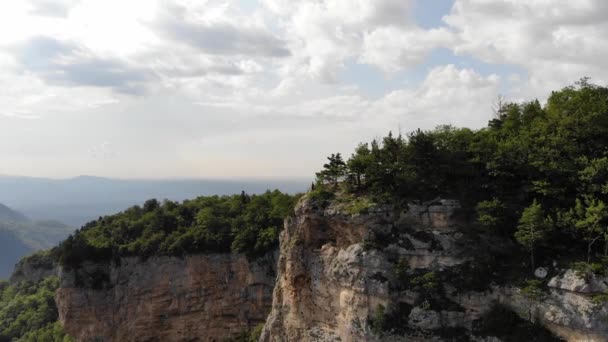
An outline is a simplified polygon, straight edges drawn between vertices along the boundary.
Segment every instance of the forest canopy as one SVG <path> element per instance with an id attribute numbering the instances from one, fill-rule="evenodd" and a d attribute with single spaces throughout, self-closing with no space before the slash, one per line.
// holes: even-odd
<path id="1" fill-rule="evenodd" d="M 552 93 L 543 107 L 539 101 L 500 104 L 486 128 L 478 130 L 442 126 L 430 131 L 417 130 L 404 136 L 390 133 L 384 138 L 359 145 L 347 161 L 339 154 L 332 154 L 317 176 L 316 196 L 326 197 L 339 188 L 356 195 L 364 193 L 373 196 L 376 201 L 403 202 L 415 200 L 428 200 L 439 197 L 459 199 L 483 229 L 514 238 L 530 255 L 530 262 L 534 267 L 534 256 L 541 249 L 545 258 L 566 252 L 584 255 L 587 260 L 608 256 L 608 132 L 608 88 L 589 83 L 588 79 L 582 79 L 574 85 Z"/>
<path id="2" fill-rule="evenodd" d="M 11 285 L 5 282 L 0 282 L 0 342 L 74 342 L 72 338 L 66 335 L 58 321 L 58 312 L 55 301 L 55 291 L 59 285 L 59 279 L 55 277 L 49 277 L 37 283 L 27 282 Z"/>
<path id="3" fill-rule="evenodd" d="M 278 247 L 278 236 L 282 228 L 284 218 L 291 214 L 298 197 L 275 190 L 258 195 L 249 195 L 243 192 L 239 195 L 227 196 L 205 196 L 179 203 L 167 200 L 160 202 L 154 199 L 148 200 L 141 206 L 134 206 L 118 214 L 102 217 L 87 224 L 68 238 L 50 253 L 65 266 L 75 267 L 84 261 L 107 261 L 129 256 L 147 257 L 164 255 L 177 256 L 198 253 L 219 253 L 230 252 L 243 253 L 250 257 L 262 256 Z"/>

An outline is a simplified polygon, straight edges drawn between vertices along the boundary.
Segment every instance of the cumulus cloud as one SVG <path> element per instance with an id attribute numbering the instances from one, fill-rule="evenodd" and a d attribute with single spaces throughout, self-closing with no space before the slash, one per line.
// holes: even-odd
<path id="1" fill-rule="evenodd" d="M 518 99 L 532 99 L 587 75 L 599 82 L 608 80 L 608 22 L 608 2 L 601 0 L 568 1 L 456 0 L 440 25 L 419 25 L 414 10 L 434 3 L 420 0 L 261 0 L 245 7 L 242 0 L 27 0 L 0 4 L 0 149 L 10 174 L 52 169 L 56 176 L 77 173 L 122 176 L 205 176 L 272 175 L 272 171 L 284 176 L 310 175 L 323 161 L 324 155 L 338 151 L 348 153 L 358 143 L 400 128 L 405 132 L 449 122 L 457 126 L 482 127 L 490 119 L 492 103 L 500 92 Z M 89 164 L 91 151 L 103 156 L 108 145 L 117 153 Z M 432 51 L 442 48 L 440 59 Z"/>
<path id="2" fill-rule="evenodd" d="M 453 39 L 451 33 L 444 29 L 435 29 L 427 31 L 417 28 L 411 28 L 407 30 L 400 30 L 393 27 L 384 27 L 365 34 L 364 39 L 363 50 L 359 60 L 364 63 L 377 66 L 387 72 L 394 72 L 423 63 L 433 49 L 440 47 L 448 46 L 449 42 Z"/>
<path id="3" fill-rule="evenodd" d="M 431 50 L 437 47 L 444 46 L 450 41 L 452 35 L 446 30 L 438 30 L 426 31 L 418 27 L 412 19 L 410 0 L 380 0 L 376 1 L 362 0 L 327 0 L 305 1 L 265 0 L 264 4 L 269 11 L 278 16 L 290 42 L 291 49 L 297 57 L 292 60 L 290 66 L 285 69 L 285 73 L 312 77 L 328 82 L 335 82 L 337 73 L 343 67 L 346 60 L 352 58 L 364 63 L 376 66 L 388 72 L 392 72 L 420 64 Z"/>
<path id="4" fill-rule="evenodd" d="M 529 85 L 526 90 L 531 91 L 536 95 L 549 89 L 564 86 L 583 76 L 591 76 L 601 83 L 608 80 L 608 59 L 604 58 L 608 53 L 608 2 L 601 0 L 569 1 L 564 0 L 552 1 L 517 1 L 457 0 L 450 14 L 443 19 L 455 31 L 459 39 L 452 49 L 459 54 L 468 54 L 487 62 L 517 65 L 523 67 L 529 74 Z"/>
<path id="5" fill-rule="evenodd" d="M 393 120 L 397 121 L 410 131 L 419 128 L 430 129 L 439 124 L 450 124 L 460 127 L 478 128 L 484 126 L 491 117 L 491 109 L 500 85 L 500 78 L 495 75 L 484 76 L 471 69 L 462 69 L 452 65 L 446 65 L 433 68 L 419 87 L 412 89 L 403 89 L 391 92 L 376 104 L 374 111 L 388 114 Z"/>
<path id="6" fill-rule="evenodd" d="M 257 56 L 272 57 L 284 57 L 290 54 L 284 42 L 278 38 L 262 25 L 245 19 L 239 21 L 240 18 L 228 13 L 216 13 L 212 16 L 193 16 L 185 7 L 177 5 L 164 6 L 159 16 L 151 25 L 158 33 L 172 40 L 193 46 L 208 54 Z M 225 7 L 220 8 L 226 12 Z"/>
<path id="7" fill-rule="evenodd" d="M 105 58 L 97 56 L 84 48 L 73 43 L 63 42 L 49 37 L 40 36 L 31 38 L 18 48 L 17 59 L 27 71 L 34 73 L 50 84 L 56 84 L 70 86 L 82 86 L 105 87 L 110 88 L 118 92 L 132 94 L 141 94 L 144 90 L 144 82 L 150 79 L 151 75 L 142 69 L 115 58 Z"/>
<path id="8" fill-rule="evenodd" d="M 57 17 L 63 18 L 67 17 L 70 8 L 76 4 L 78 0 L 30 0 L 30 7 L 31 5 L 30 12 L 31 14 L 40 16 Z"/>

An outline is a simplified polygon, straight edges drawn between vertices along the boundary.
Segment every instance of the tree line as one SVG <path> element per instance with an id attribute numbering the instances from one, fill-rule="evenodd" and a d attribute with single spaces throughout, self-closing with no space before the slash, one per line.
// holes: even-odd
<path id="1" fill-rule="evenodd" d="M 290 195 L 276 190 L 257 195 L 250 195 L 243 192 L 239 195 L 225 196 L 204 196 L 181 203 L 166 200 L 161 202 L 155 199 L 148 200 L 141 206 L 134 206 L 118 214 L 102 217 L 88 223 L 51 251 L 52 256 L 64 266 L 76 267 L 85 261 L 119 261 L 120 257 L 132 256 L 147 257 L 164 255 L 175 256 L 198 253 L 223 253 L 230 252 L 243 253 L 250 257 L 258 257 L 278 247 L 278 236 L 282 228 L 284 218 L 291 214 L 298 196 Z"/>
<path id="2" fill-rule="evenodd" d="M 535 266 L 537 253 L 546 258 L 565 254 L 582 256 L 588 262 L 608 256 L 608 122 L 608 88 L 592 84 L 585 78 L 573 85 L 551 93 L 544 107 L 538 100 L 521 103 L 501 103 L 487 127 L 477 130 L 444 126 L 429 131 L 417 130 L 404 136 L 390 133 L 384 138 L 360 144 L 347 160 L 339 153 L 331 155 L 321 171 L 317 173 L 315 192 L 334 192 L 338 189 L 356 194 L 361 193 L 371 194 L 379 201 L 397 201 L 427 200 L 439 197 L 459 199 L 475 218 L 478 225 L 490 231 L 514 238 L 529 254 L 531 267 Z"/>

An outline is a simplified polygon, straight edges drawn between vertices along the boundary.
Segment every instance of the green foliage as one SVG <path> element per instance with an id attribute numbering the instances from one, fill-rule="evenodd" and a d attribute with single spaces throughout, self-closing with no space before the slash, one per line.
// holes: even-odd
<path id="1" fill-rule="evenodd" d="M 57 322 L 58 314 L 54 299 L 55 291 L 59 285 L 59 280 L 55 277 L 50 277 L 38 283 L 22 283 L 10 286 L 6 284 L 0 286 L 0 341 L 39 342 L 70 342 L 74 340 L 65 335 L 61 327 Z"/>
<path id="2" fill-rule="evenodd" d="M 502 202 L 497 198 L 492 199 L 479 202 L 476 206 L 477 218 L 478 223 L 485 228 L 490 229 L 494 231 L 498 231 L 506 222 L 505 213 L 506 209 Z"/>
<path id="3" fill-rule="evenodd" d="M 575 262 L 570 266 L 576 273 L 580 277 L 585 279 L 589 279 L 593 276 L 604 276 L 608 275 L 608 265 L 606 265 L 606 261 L 602 262 L 593 263 L 585 262 Z"/>
<path id="4" fill-rule="evenodd" d="M 440 309 L 444 308 L 444 304 L 447 304 L 443 294 L 440 279 L 437 273 L 433 271 L 422 274 L 419 276 L 415 276 L 410 279 L 410 289 L 420 293 L 419 305 L 425 310 L 432 309 Z"/>
<path id="5" fill-rule="evenodd" d="M 161 203 L 155 200 L 148 200 L 142 207 L 136 206 L 118 214 L 101 218 L 86 225 L 52 251 L 53 256 L 64 266 L 75 267 L 86 260 L 95 261 L 107 261 L 126 256 L 134 256 L 147 257 L 161 255 L 181 256 L 190 253 L 238 252 L 253 257 L 260 256 L 277 247 L 279 233 L 282 229 L 284 218 L 291 214 L 298 197 L 284 194 L 276 190 L 259 195 L 212 196 L 199 198 L 178 203 L 167 201 Z"/>
<path id="6" fill-rule="evenodd" d="M 439 288 L 439 280 L 437 274 L 434 272 L 429 272 L 419 276 L 411 279 L 410 284 L 416 289 L 421 291 L 425 293 L 435 293 Z"/>
<path id="7" fill-rule="evenodd" d="M 343 192 L 338 194 L 334 194 L 335 198 L 334 202 L 338 210 L 345 212 L 351 215 L 364 214 L 368 212 L 372 208 L 376 205 L 376 202 L 369 196 L 365 194 L 346 193 Z"/>
<path id="8" fill-rule="evenodd" d="M 23 257 L 38 250 L 51 248 L 67 237 L 73 229 L 61 223 L 54 221 L 32 221 L 22 214 L 0 204 L 0 279 L 9 277 L 15 264 Z"/>
<path id="9" fill-rule="evenodd" d="M 381 335 L 386 329 L 386 322 L 385 307 L 379 304 L 376 309 L 372 317 L 370 318 L 369 323 L 372 332 L 377 335 Z"/>
<path id="10" fill-rule="evenodd" d="M 260 339 L 264 327 L 264 323 L 258 325 L 252 329 L 248 331 L 244 331 L 236 336 L 235 337 L 227 338 L 222 341 L 227 342 L 258 342 Z"/>
<path id="11" fill-rule="evenodd" d="M 522 294 L 528 299 L 537 301 L 541 300 L 545 298 L 547 294 L 543 289 L 543 282 L 539 280 L 527 280 L 524 285 L 521 289 Z"/>
<path id="12" fill-rule="evenodd" d="M 608 208 L 603 201 L 591 197 L 587 197 L 583 200 L 576 198 L 575 207 L 560 216 L 562 223 L 566 222 L 577 229 L 579 233 L 587 243 L 587 260 L 589 263 L 591 256 L 593 244 L 601 238 L 604 238 L 605 245 L 604 250 L 604 256 L 608 255 Z"/>
<path id="13" fill-rule="evenodd" d="M 341 153 L 333 154 L 327 158 L 329 162 L 323 165 L 323 170 L 317 173 L 317 177 L 318 183 L 323 184 L 331 184 L 336 186 L 339 181 L 343 179 L 346 174 L 347 169 L 346 164 L 342 158 Z"/>
<path id="14" fill-rule="evenodd" d="M 307 196 L 311 202 L 322 208 L 326 207 L 331 201 L 331 200 L 335 198 L 335 192 L 330 190 L 324 183 L 319 183 L 313 187 L 315 188 L 307 194 Z"/>
<path id="15" fill-rule="evenodd" d="M 608 294 L 595 294 L 597 295 L 592 295 L 592 302 L 596 305 L 604 305 L 608 303 Z"/>
<path id="16" fill-rule="evenodd" d="M 534 252 L 538 245 L 545 240 L 552 227 L 552 223 L 545 216 L 541 205 L 535 200 L 532 204 L 524 210 L 518 224 L 516 233 L 514 234 L 515 238 L 524 248 L 530 252 L 531 258 L 531 265 L 534 269 Z"/>

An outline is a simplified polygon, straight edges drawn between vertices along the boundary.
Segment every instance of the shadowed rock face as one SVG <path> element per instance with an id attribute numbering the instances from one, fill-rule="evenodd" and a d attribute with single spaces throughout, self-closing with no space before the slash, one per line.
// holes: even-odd
<path id="1" fill-rule="evenodd" d="M 319 208 L 304 198 L 297 207 L 295 218 L 288 220 L 281 237 L 277 282 L 271 311 L 263 331 L 261 341 L 449 341 L 444 334 L 450 328 L 466 340 L 486 341 L 501 341 L 492 337 L 477 336 L 476 325 L 498 302 L 527 320 L 529 315 L 548 330 L 568 341 L 607 341 L 608 321 L 601 318 L 608 317 L 608 305 L 593 305 L 586 293 L 576 293 L 574 285 L 560 289 L 553 284 L 566 284 L 571 273 L 550 282 L 550 291 L 542 302 L 527 299 L 517 287 L 492 284 L 489 280 L 485 289 L 468 289 L 448 280 L 442 279 L 443 303 L 428 305 L 419 289 L 397 286 L 396 265 L 400 263 L 412 274 L 423 274 L 427 272 L 458 274 L 464 266 L 478 258 L 475 248 L 479 245 L 501 245 L 497 241 L 472 240 L 467 233 L 466 221 L 458 216 L 458 202 L 446 200 L 410 205 L 406 210 L 390 207 L 377 207 L 362 215 L 348 215 L 337 207 Z M 380 307 L 387 311 L 398 312 L 400 332 L 376 334 L 372 322 Z"/>
<path id="2" fill-rule="evenodd" d="M 405 259 L 409 268 L 430 268 L 463 263 L 465 259 L 458 256 L 460 249 L 454 246 L 454 235 L 459 222 L 452 217 L 458 206 L 456 202 L 412 205 L 406 210 L 399 210 L 392 207 L 378 207 L 363 215 L 347 215 L 334 208 L 319 209 L 305 200 L 296 209 L 296 217 L 288 221 L 281 237 L 277 285 L 275 289 L 273 307 L 262 336 L 262 341 L 358 341 L 375 340 L 369 325 L 369 318 L 373 316 L 379 306 L 388 307 L 395 300 L 396 293 L 390 288 L 395 279 L 395 259 Z M 382 248 L 364 248 L 364 241 L 387 239 L 390 235 L 389 241 L 381 241 Z M 402 303 L 409 305 L 405 296 Z"/>
<path id="3" fill-rule="evenodd" d="M 79 341 L 125 342 L 134 341 L 219 341 L 254 327 L 264 322 L 270 310 L 275 276 L 275 258 L 272 254 L 255 262 L 249 262 L 246 257 L 240 255 L 221 254 L 188 256 L 183 259 L 168 257 L 153 258 L 142 262 L 135 258 L 122 259 L 120 266 L 88 264 L 75 271 L 61 273 L 62 284 L 56 296 L 61 321 L 67 333 L 75 337 Z"/>

